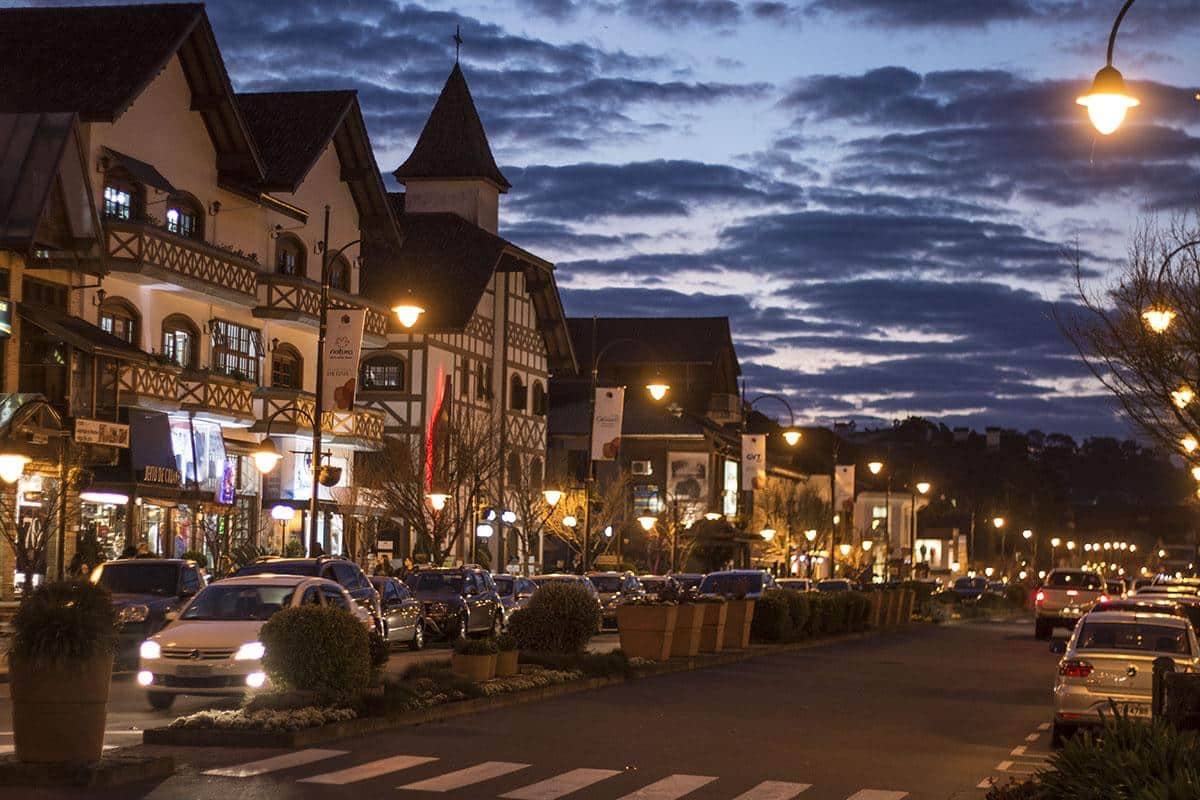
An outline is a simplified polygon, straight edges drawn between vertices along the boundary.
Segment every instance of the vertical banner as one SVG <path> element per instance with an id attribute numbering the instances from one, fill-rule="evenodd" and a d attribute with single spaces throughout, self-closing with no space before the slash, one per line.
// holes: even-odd
<path id="1" fill-rule="evenodd" d="M 833 505 L 834 513 L 853 505 L 855 477 L 855 465 L 837 465 L 835 475 L 835 493 Z"/>
<path id="2" fill-rule="evenodd" d="M 328 411 L 349 411 L 353 409 L 366 313 L 366 309 L 331 309 L 329 313 L 327 333 L 325 345 L 322 408 Z"/>
<path id="3" fill-rule="evenodd" d="M 624 392 L 624 387 L 597 388 L 595 398 L 595 406 L 592 424 L 592 448 L 591 459 L 595 461 L 614 461 L 618 457 L 622 427 Z"/>
<path id="4" fill-rule="evenodd" d="M 765 482 L 766 474 L 766 435 L 742 435 L 742 476 L 741 487 L 743 491 L 750 491 L 762 487 Z"/>

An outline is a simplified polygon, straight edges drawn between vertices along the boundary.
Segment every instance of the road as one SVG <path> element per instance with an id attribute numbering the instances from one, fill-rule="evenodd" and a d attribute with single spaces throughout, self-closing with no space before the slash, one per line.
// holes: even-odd
<path id="1" fill-rule="evenodd" d="M 183 762 L 178 774 L 161 785 L 94 796 L 226 800 L 233 791 L 243 800 L 380 796 L 531 800 L 603 800 L 942 800 L 983 797 L 982 782 L 1031 772 L 1049 748 L 1050 691 L 1056 659 L 1032 634 L 1032 624 L 980 624 L 919 628 L 772 656 L 736 665 L 667 676 L 300 751 L 141 748 L 149 752 L 172 752 Z M 52 793 L 4 793 L 0 797 L 50 798 Z"/>

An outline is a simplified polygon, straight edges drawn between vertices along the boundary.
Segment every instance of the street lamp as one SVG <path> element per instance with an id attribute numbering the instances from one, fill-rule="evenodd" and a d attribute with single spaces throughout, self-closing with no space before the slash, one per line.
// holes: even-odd
<path id="1" fill-rule="evenodd" d="M 869 472 L 874 475 L 878 475 L 882 470 L 884 466 L 882 462 L 878 461 L 872 461 L 867 464 Z"/>
<path id="2" fill-rule="evenodd" d="M 772 541 L 776 534 L 775 530 L 771 528 L 765 528 L 760 531 L 760 535 L 763 540 L 767 542 Z"/>
<path id="3" fill-rule="evenodd" d="M 449 499 L 449 495 L 444 493 L 437 492 L 435 493 L 428 493 L 426 496 L 432 509 L 436 512 L 441 512 L 445 507 Z"/>
<path id="4" fill-rule="evenodd" d="M 795 427 L 795 419 L 793 410 L 790 404 L 784 397 L 774 394 L 762 394 L 749 401 L 746 405 L 747 412 L 753 409 L 756 404 L 763 400 L 774 400 L 780 403 L 789 411 L 789 426 L 782 431 L 782 437 L 787 445 L 793 447 L 798 444 L 802 437 L 801 431 Z M 745 414 L 743 420 L 743 430 L 745 427 Z"/>
<path id="5" fill-rule="evenodd" d="M 1057 567 L 1056 549 L 1061 544 L 1062 540 L 1058 537 L 1053 537 L 1050 541 L 1052 549 L 1052 556 L 1051 567 L 1053 568 Z"/>
<path id="6" fill-rule="evenodd" d="M 21 478 L 26 466 L 31 460 L 28 456 L 14 453 L 4 453 L 0 455 L 0 479 L 9 484 L 14 483 Z"/>
<path id="7" fill-rule="evenodd" d="M 542 494 L 547 504 L 552 508 L 556 507 L 556 506 L 563 496 L 563 492 L 561 490 L 553 489 L 545 489 Z"/>
<path id="8" fill-rule="evenodd" d="M 259 472 L 265 475 L 271 472 L 278 464 L 282 457 L 277 447 L 271 439 L 268 437 L 263 439 L 251 454 L 255 465 Z"/>
<path id="9" fill-rule="evenodd" d="M 910 523 L 910 555 L 911 571 L 915 571 L 916 544 L 919 520 L 917 508 L 917 495 L 927 495 L 931 488 L 931 484 L 927 481 L 918 481 L 912 485 L 910 512 L 911 516 Z M 905 549 L 902 542 L 901 555 L 902 562 Z"/>
<path id="10" fill-rule="evenodd" d="M 1002 517 L 997 516 L 992 519 L 992 523 L 994 527 L 998 530 L 1004 527 L 1006 520 Z"/>
<path id="11" fill-rule="evenodd" d="M 1193 390 L 1189 387 L 1185 385 L 1176 390 L 1171 392 L 1172 400 L 1175 406 L 1181 410 L 1191 403 L 1195 396 Z"/>
<path id="12" fill-rule="evenodd" d="M 1100 134 L 1107 135 L 1113 133 L 1121 124 L 1128 109 L 1139 105 L 1139 100 L 1128 93 L 1122 75 L 1112 64 L 1115 40 L 1119 26 L 1134 0 L 1126 0 L 1114 22 L 1108 42 L 1106 65 L 1096 73 L 1090 92 L 1076 99 L 1078 104 L 1086 107 L 1093 125 Z"/>
<path id="13" fill-rule="evenodd" d="M 652 515 L 645 515 L 637 517 L 637 520 L 639 524 L 645 532 L 651 531 L 654 527 L 658 518 Z"/>
<path id="14" fill-rule="evenodd" d="M 417 322 L 421 315 L 425 313 L 425 309 L 416 303 L 412 296 L 411 288 L 409 289 L 404 300 L 391 308 L 404 328 L 412 328 Z"/>
<path id="15" fill-rule="evenodd" d="M 578 522 L 577 518 L 572 515 L 566 515 L 563 517 L 562 524 L 568 528 L 573 529 L 577 526 Z"/>

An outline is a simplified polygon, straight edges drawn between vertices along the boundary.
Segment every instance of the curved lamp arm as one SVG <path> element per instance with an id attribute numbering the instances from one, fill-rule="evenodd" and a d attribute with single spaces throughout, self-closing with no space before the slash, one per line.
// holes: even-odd
<path id="1" fill-rule="evenodd" d="M 597 371 L 603 358 L 611 348 L 618 344 L 632 344 L 642 348 L 656 359 L 660 358 L 658 352 L 651 346 L 639 340 L 627 337 L 623 337 L 611 340 L 598 352 L 593 360 L 592 368 L 593 372 Z"/>
<path id="2" fill-rule="evenodd" d="M 1189 248 L 1200 246 L 1200 240 L 1192 240 L 1180 245 L 1167 254 L 1164 258 L 1162 262 L 1158 273 L 1157 282 L 1161 283 L 1166 270 L 1172 260 L 1181 252 Z"/>
<path id="3" fill-rule="evenodd" d="M 753 409 L 756 404 L 761 401 L 770 399 L 782 403 L 789 413 L 789 427 L 794 427 L 795 423 L 794 412 L 789 402 L 781 395 L 768 393 L 759 395 L 747 403 L 748 408 Z"/>
<path id="4" fill-rule="evenodd" d="M 1112 66 L 1114 47 L 1118 30 L 1126 14 L 1136 0 L 1126 0 L 1115 20 L 1111 31 L 1107 47 L 1106 65 L 1110 67 Z"/>

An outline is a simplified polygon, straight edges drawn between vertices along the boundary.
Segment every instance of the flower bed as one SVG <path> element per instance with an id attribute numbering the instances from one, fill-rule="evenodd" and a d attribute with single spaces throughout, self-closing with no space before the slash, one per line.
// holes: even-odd
<path id="1" fill-rule="evenodd" d="M 202 729 L 249 730 L 269 732 L 292 731 L 355 719 L 359 716 L 355 708 L 309 707 L 291 709 L 225 710 L 205 710 L 174 720 L 168 727 L 172 729 Z"/>

